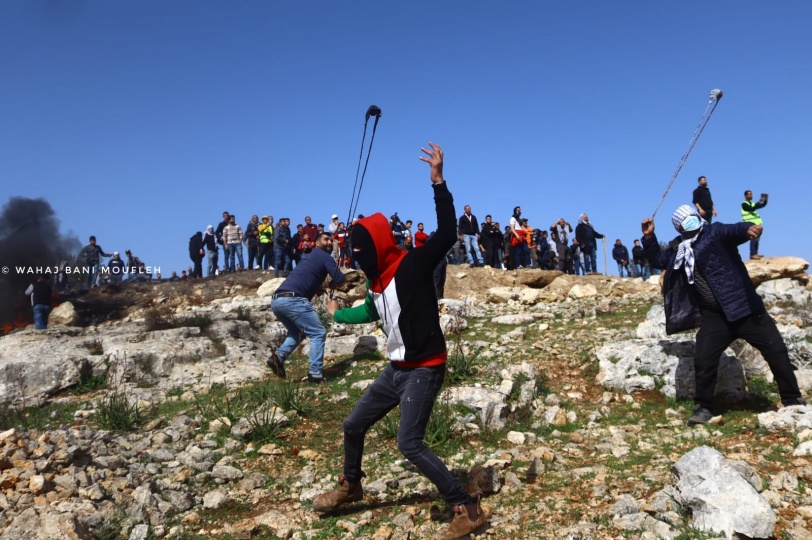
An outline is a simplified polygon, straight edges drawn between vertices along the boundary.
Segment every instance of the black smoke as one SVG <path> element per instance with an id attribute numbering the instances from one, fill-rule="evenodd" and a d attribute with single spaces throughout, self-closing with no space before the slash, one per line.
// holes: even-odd
<path id="1" fill-rule="evenodd" d="M 62 234 L 59 229 L 59 222 L 51 205 L 43 198 L 33 199 L 21 197 L 11 197 L 0 213 L 0 265 L 3 269 L 0 279 L 0 327 L 21 319 L 31 321 L 30 299 L 24 295 L 24 291 L 35 278 L 33 274 L 19 272 L 18 268 L 49 269 L 48 277 L 55 277 L 54 269 L 64 262 L 72 263 L 81 248 L 81 244 L 76 236 Z"/>

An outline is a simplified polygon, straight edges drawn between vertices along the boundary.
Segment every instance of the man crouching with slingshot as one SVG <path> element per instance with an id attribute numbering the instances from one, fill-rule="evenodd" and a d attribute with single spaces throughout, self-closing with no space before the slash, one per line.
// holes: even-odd
<path id="1" fill-rule="evenodd" d="M 436 455 L 424 445 L 423 438 L 435 401 L 444 381 L 447 350 L 440 324 L 432 272 L 456 241 L 456 222 L 453 198 L 443 178 L 443 152 L 439 145 L 429 143 L 432 150 L 420 149 L 427 155 L 419 158 L 429 164 L 438 222 L 437 230 L 421 248 L 406 252 L 397 247 L 387 219 L 381 212 L 359 220 L 351 231 L 352 256 L 366 275 L 368 290 L 365 303 L 354 308 L 340 309 L 335 299 L 328 302 L 328 310 L 339 323 L 364 323 L 381 320 L 387 337 L 386 348 L 390 363 L 366 391 L 343 424 L 344 438 L 344 470 L 337 489 L 319 495 L 312 504 L 315 511 L 328 512 L 342 505 L 363 499 L 362 460 L 365 435 L 369 429 L 395 407 L 400 406 L 401 417 L 397 437 L 399 451 L 432 481 L 454 511 L 455 517 L 449 526 L 437 533 L 434 539 L 447 540 L 461 538 L 488 522 L 492 509 L 479 505 L 480 494 L 471 496 Z"/>

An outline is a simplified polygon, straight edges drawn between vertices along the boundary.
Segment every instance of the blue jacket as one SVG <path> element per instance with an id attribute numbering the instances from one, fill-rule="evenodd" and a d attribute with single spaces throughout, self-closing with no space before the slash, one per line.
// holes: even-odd
<path id="1" fill-rule="evenodd" d="M 612 250 L 612 256 L 615 261 L 619 263 L 621 260 L 625 260 L 628 264 L 629 260 L 629 255 L 628 250 L 625 246 L 621 245 L 619 246 L 615 245 Z"/>
<path id="2" fill-rule="evenodd" d="M 284 282 L 278 287 L 278 292 L 286 291 L 292 292 L 311 300 L 319 290 L 328 274 L 336 285 L 344 283 L 346 279 L 343 273 L 339 270 L 333 257 L 322 249 L 315 248 L 309 253 L 305 254 Z"/>
<path id="3" fill-rule="evenodd" d="M 764 309 L 763 301 L 756 291 L 738 251 L 738 246 L 748 241 L 747 231 L 753 224 L 743 222 L 734 224 L 713 223 L 704 227 L 693 247 L 696 266 L 705 277 L 727 320 L 734 322 Z M 648 239 L 641 239 L 646 256 L 652 267 L 667 271 L 662 287 L 665 299 L 666 329 L 668 334 L 700 326 L 701 320 L 693 286 L 689 285 L 683 269 L 674 272 L 673 267 L 678 247 L 682 239 L 679 235 L 662 251 L 655 235 Z"/>

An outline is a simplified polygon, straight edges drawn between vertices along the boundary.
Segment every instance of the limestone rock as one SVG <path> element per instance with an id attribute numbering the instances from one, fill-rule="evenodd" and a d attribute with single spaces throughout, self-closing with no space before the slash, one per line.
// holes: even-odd
<path id="1" fill-rule="evenodd" d="M 730 538 L 735 534 L 742 535 L 752 538 L 769 538 L 773 536 L 777 516 L 769 504 L 725 459 L 718 451 L 706 446 L 701 446 L 689 452 L 678 460 L 672 469 L 676 482 L 675 487 L 682 505 L 688 507 L 692 513 L 692 526 L 704 532 L 723 532 Z"/>
<path id="2" fill-rule="evenodd" d="M 35 506 L 27 509 L 18 515 L 0 537 L 0 540 L 63 540 L 67 538 L 78 540 L 93 540 L 94 536 L 86 525 L 79 520 L 77 516 L 69 512 L 61 512 L 49 507 Z"/>
<path id="3" fill-rule="evenodd" d="M 269 297 L 274 294 L 280 285 L 284 282 L 285 278 L 283 276 L 278 278 L 273 278 L 263 283 L 257 290 L 256 295 L 261 298 Z"/>
<path id="4" fill-rule="evenodd" d="M 76 311 L 74 306 L 71 302 L 67 301 L 60 304 L 51 311 L 48 321 L 49 325 L 56 325 L 75 326 L 79 321 L 79 315 Z"/>
<path id="5" fill-rule="evenodd" d="M 749 275 L 754 284 L 759 285 L 765 281 L 791 277 L 801 275 L 805 273 L 809 266 L 808 262 L 798 257 L 769 257 L 759 260 L 748 260 L 744 262 Z"/>

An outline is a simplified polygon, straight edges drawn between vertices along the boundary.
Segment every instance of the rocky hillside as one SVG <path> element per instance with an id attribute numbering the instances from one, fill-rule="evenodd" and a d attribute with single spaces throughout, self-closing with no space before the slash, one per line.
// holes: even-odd
<path id="1" fill-rule="evenodd" d="M 369 433 L 364 466 L 367 475 L 364 500 L 329 516 L 312 511 L 311 500 L 333 486 L 341 469 L 343 418 L 383 366 L 381 334 L 376 325 L 331 326 L 326 349 L 326 385 L 314 386 L 300 381 L 307 373 L 307 343 L 290 359 L 288 383 L 273 378 L 263 361 L 285 333 L 269 309 L 269 297 L 280 283 L 267 273 L 249 272 L 193 283 L 131 284 L 70 297 L 53 315 L 49 330 L 20 329 L 0 340 L 0 539 L 295 538 L 427 539 L 451 517 L 432 485 L 398 454 L 395 410 Z M 485 268 L 450 267 L 441 313 L 451 356 L 446 388 L 437 403 L 426 440 L 471 490 L 481 490 L 495 510 L 490 524 L 476 538 L 601 539 L 812 538 L 812 407 L 777 408 L 776 388 L 759 352 L 740 342 L 724 353 L 717 392 L 720 415 L 709 426 L 686 427 L 693 381 L 691 334 L 666 337 L 657 283 L 600 276 L 576 277 L 541 271 L 500 272 Z M 806 261 L 788 258 L 748 262 L 749 270 L 787 342 L 805 393 L 812 387 L 812 317 Z M 338 294 L 350 303 L 363 297 L 363 276 L 352 273 Z"/>

